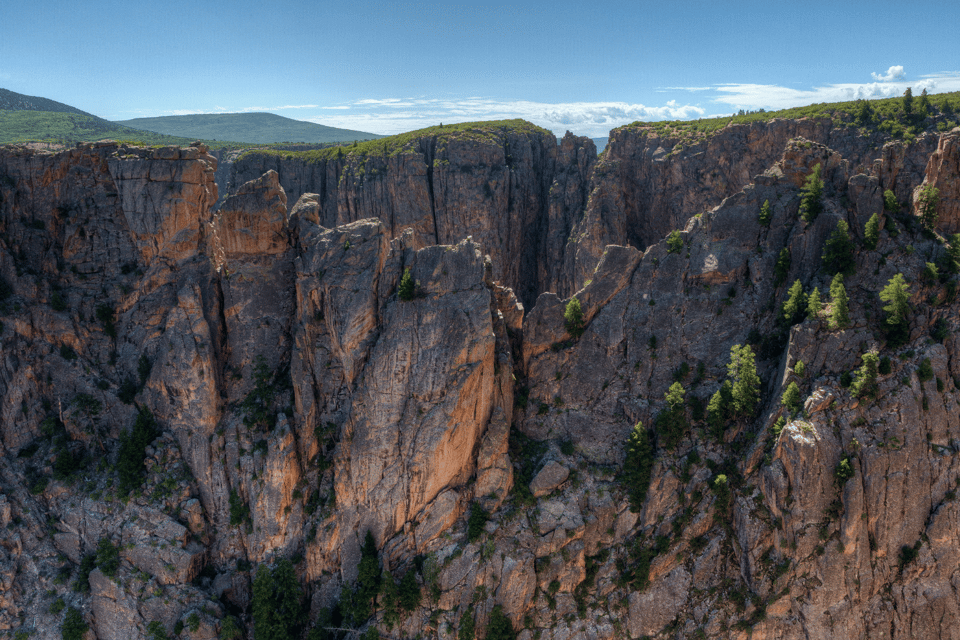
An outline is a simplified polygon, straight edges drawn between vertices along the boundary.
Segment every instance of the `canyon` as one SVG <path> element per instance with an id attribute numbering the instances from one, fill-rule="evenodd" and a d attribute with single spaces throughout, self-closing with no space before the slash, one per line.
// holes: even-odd
<path id="1" fill-rule="evenodd" d="M 504 616 L 518 638 L 954 638 L 960 618 L 960 389 L 960 347 L 952 234 L 960 231 L 960 129 L 930 130 L 904 141 L 838 119 L 804 119 L 731 124 L 692 141 L 639 123 L 614 130 L 602 155 L 588 138 L 554 135 L 524 122 L 475 123 L 316 154 L 247 152 L 225 169 L 205 146 L 147 148 L 101 141 L 54 153 L 12 145 L 0 150 L 0 630 L 60 639 L 65 609 L 81 615 L 89 639 L 254 637 L 268 572 L 291 565 L 303 611 L 288 621 L 305 638 L 335 637 L 345 625 L 382 637 L 495 638 Z M 792 283 L 827 298 L 833 276 L 821 256 L 843 223 L 850 230 L 849 317 L 840 327 L 816 312 L 801 321 L 783 320 Z M 707 406 L 731 375 L 731 352 L 749 344 L 759 378 L 756 407 L 714 425 Z M 880 292 L 900 273 L 908 284 L 907 335 L 891 340 Z M 631 504 L 628 447 L 632 433 L 649 439 L 649 482 L 643 504 Z M 379 580 L 417 596 L 398 600 L 383 586 L 362 620 L 350 620 L 347 601 L 363 597 L 370 538 Z M 926 187 L 939 190 L 937 228 L 925 230 L 914 215 Z M 807 221 L 799 215 L 813 172 L 822 176 L 822 213 Z M 885 359 L 873 394 L 854 392 L 868 353 Z M 669 432 L 670 395 L 680 386 L 680 431 Z M 882 224 L 874 247 L 864 231 L 875 214 Z M 799 407 L 781 401 L 791 384 L 800 390 Z M 583 318 L 570 318 L 574 298 Z"/>

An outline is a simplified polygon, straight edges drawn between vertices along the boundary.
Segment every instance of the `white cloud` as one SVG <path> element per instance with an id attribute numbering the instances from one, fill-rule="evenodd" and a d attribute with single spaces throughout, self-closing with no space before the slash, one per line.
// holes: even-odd
<path id="1" fill-rule="evenodd" d="M 896 65 L 888 68 L 887 73 L 882 75 L 875 72 L 871 74 L 875 80 L 883 82 L 890 82 L 896 80 L 902 80 L 905 76 L 904 68 L 900 65 Z"/>
<path id="2" fill-rule="evenodd" d="M 578 134 L 597 137 L 607 135 L 610 129 L 639 120 L 678 119 L 702 116 L 706 111 L 697 105 L 682 105 L 673 100 L 661 106 L 651 106 L 621 102 L 585 102 L 551 103 L 519 100 L 505 101 L 476 97 L 461 99 L 413 98 L 364 99 L 353 102 L 347 110 L 352 113 L 321 115 L 307 119 L 316 123 L 383 134 L 393 134 L 434 125 L 443 122 L 452 123 L 521 118 L 542 126 L 561 136 L 568 129 Z"/>
<path id="3" fill-rule="evenodd" d="M 774 85 L 746 84 L 734 84 L 720 85 L 715 88 L 718 94 L 712 101 L 732 106 L 736 110 L 741 108 L 751 110 L 760 108 L 771 109 L 781 109 L 808 105 L 823 102 L 835 102 L 895 97 L 901 95 L 910 86 L 916 95 L 926 88 L 929 93 L 955 91 L 960 90 L 960 73 L 945 73 L 929 76 L 924 76 L 922 80 L 914 82 L 899 81 L 894 82 L 852 83 L 833 84 L 801 90 Z"/>

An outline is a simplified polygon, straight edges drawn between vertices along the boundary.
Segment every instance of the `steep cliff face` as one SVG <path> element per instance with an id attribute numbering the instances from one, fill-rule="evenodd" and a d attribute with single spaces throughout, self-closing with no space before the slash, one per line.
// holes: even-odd
<path id="1" fill-rule="evenodd" d="M 692 216 L 714 207 L 752 182 L 752 178 L 777 162 L 789 140 L 799 137 L 834 148 L 859 173 L 869 170 L 879 178 L 883 190 L 892 189 L 903 203 L 911 200 L 911 191 L 923 178 L 924 166 L 937 145 L 940 136 L 928 133 L 912 143 L 887 142 L 888 138 L 875 134 L 868 135 L 851 124 L 835 123 L 829 119 L 803 119 L 797 120 L 777 119 L 746 124 L 731 124 L 707 137 L 677 131 L 666 135 L 639 123 L 611 131 L 610 141 L 590 183 L 589 201 L 583 216 L 572 235 L 577 241 L 568 245 L 565 256 L 566 276 L 571 288 L 556 290 L 566 297 L 584 285 L 608 244 L 635 246 L 641 250 L 665 237 L 670 231 L 683 228 Z"/>
<path id="2" fill-rule="evenodd" d="M 58 639 L 63 607 L 75 607 L 97 638 L 147 638 L 151 622 L 192 639 L 230 636 L 232 624 L 251 631 L 264 612 L 263 576 L 283 558 L 291 561 L 306 611 L 295 632 L 318 626 L 376 627 L 394 636 L 452 638 L 509 622 L 522 639 L 584 637 L 952 637 L 960 611 L 956 595 L 960 406 L 955 264 L 941 238 L 920 230 L 910 210 L 885 215 L 875 250 L 862 245 L 866 221 L 883 210 L 885 188 L 906 204 L 924 180 L 942 191 L 942 229 L 949 229 L 954 132 L 890 145 L 801 122 L 704 144 L 745 144 L 734 161 L 719 147 L 711 151 L 738 187 L 686 182 L 702 154 L 664 158 L 681 175 L 660 190 L 637 187 L 663 168 L 647 163 L 620 187 L 571 135 L 552 147 L 531 132 L 417 137 L 399 153 L 326 159 L 337 189 L 292 196 L 284 184 L 288 160 L 245 181 L 213 212 L 216 160 L 202 147 L 151 150 L 104 144 L 54 154 L 9 147 L 0 153 L 0 443 L 0 626 Z M 616 225 L 635 233 L 612 205 L 588 225 L 603 198 L 615 189 L 637 200 L 637 222 L 659 239 L 636 235 L 600 249 L 576 295 L 583 313 L 583 334 L 564 316 L 576 282 L 560 251 L 586 252 Z M 760 382 L 750 409 L 707 408 L 715 394 L 723 405 L 733 345 L 751 345 Z M 842 221 L 850 228 L 849 319 L 837 327 L 824 251 Z M 905 333 L 892 335 L 879 292 L 899 273 L 908 285 Z M 787 321 L 783 307 L 793 283 L 824 300 L 821 314 Z M 822 212 L 808 223 L 798 217 L 805 183 L 817 164 L 823 178 Z M 560 283 L 525 309 L 499 276 Z M 665 242 L 651 200 L 676 214 L 680 238 Z M 874 392 L 851 379 L 873 352 L 880 358 Z M 487 245 L 529 256 L 499 268 Z M 646 496 L 637 504 L 634 470 L 649 467 Z M 645 450 L 623 463 L 633 433 L 647 435 Z M 362 601 L 373 571 L 381 582 L 379 596 Z M 515 244 L 504 232 L 519 220 L 527 225 Z M 790 127 L 834 141 L 786 137 Z M 627 162 L 625 136 L 609 161 Z M 593 172 L 595 189 L 588 204 L 583 186 Z"/>
<path id="3" fill-rule="evenodd" d="M 592 140 L 567 134 L 559 146 L 551 133 L 532 126 L 478 124 L 471 128 L 436 128 L 412 135 L 388 149 L 381 143 L 368 143 L 356 150 L 349 146 L 315 155 L 310 159 L 292 155 L 253 153 L 245 155 L 234 165 L 233 184 L 240 184 L 256 178 L 269 169 L 277 172 L 291 205 L 306 191 L 318 194 L 320 224 L 330 227 L 372 217 L 379 218 L 393 238 L 412 228 L 416 246 L 453 244 L 470 235 L 493 260 L 493 277 L 515 290 L 522 301 L 531 304 L 540 291 L 556 289 L 560 282 L 558 256 L 585 204 L 589 178 L 596 160 L 596 149 Z"/>

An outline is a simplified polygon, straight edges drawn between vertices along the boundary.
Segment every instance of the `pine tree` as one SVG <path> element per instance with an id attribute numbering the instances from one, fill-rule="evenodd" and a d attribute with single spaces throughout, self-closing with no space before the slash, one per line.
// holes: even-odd
<path id="1" fill-rule="evenodd" d="M 912 88 L 907 87 L 903 95 L 902 103 L 904 112 L 907 116 L 911 116 L 913 111 L 913 99 Z"/>
<path id="2" fill-rule="evenodd" d="M 849 224 L 843 220 L 839 220 L 835 229 L 824 245 L 822 256 L 823 266 L 829 274 L 843 273 L 845 275 L 851 275 L 855 268 L 855 262 L 853 254 L 854 246 L 849 234 Z"/>
<path id="3" fill-rule="evenodd" d="M 742 345 L 736 344 L 731 349 L 731 359 L 728 365 L 728 376 L 732 382 L 731 408 L 734 415 L 741 417 L 749 417 L 753 415 L 759 400 L 760 379 L 757 373 L 754 353 L 749 345 Z"/>
<path id="4" fill-rule="evenodd" d="M 932 230 L 936 227 L 939 217 L 938 207 L 939 203 L 939 190 L 931 185 L 926 183 L 921 189 L 917 197 L 916 210 L 921 223 L 925 229 Z"/>
<path id="5" fill-rule="evenodd" d="M 682 438 L 689 426 L 686 416 L 684 397 L 686 392 L 681 383 L 675 381 L 665 394 L 667 408 L 658 415 L 655 422 L 657 433 L 660 438 L 665 449 L 671 450 L 675 448 Z"/>
<path id="6" fill-rule="evenodd" d="M 568 333 L 574 338 L 578 338 L 584 333 L 584 315 L 579 301 L 576 297 L 572 297 L 566 306 L 564 314 L 565 327 Z"/>
<path id="7" fill-rule="evenodd" d="M 759 223 L 761 226 L 768 227 L 772 219 L 772 210 L 770 205 L 769 200 L 765 200 L 765 201 L 761 207 L 759 214 Z"/>
<path id="8" fill-rule="evenodd" d="M 628 439 L 626 459 L 623 471 L 629 497 L 631 512 L 638 513 L 642 510 L 650 484 L 652 469 L 655 461 L 654 450 L 647 430 L 643 427 L 642 422 L 638 422 L 633 429 Z"/>
<path id="9" fill-rule="evenodd" d="M 823 183 L 821 177 L 821 165 L 817 164 L 810 175 L 807 179 L 804 186 L 801 190 L 800 217 L 809 224 L 812 223 L 823 209 L 822 199 L 823 191 Z"/>
<path id="10" fill-rule="evenodd" d="M 805 297 L 803 294 L 803 287 L 800 280 L 796 280 L 789 290 L 788 297 L 783 306 L 783 311 L 782 315 L 783 319 L 787 325 L 792 325 L 802 320 L 802 315 L 805 304 Z"/>
<path id="11" fill-rule="evenodd" d="M 778 286 L 784 282 L 790 269 L 791 261 L 791 256 L 789 248 L 785 247 L 779 253 L 774 269 L 774 285 Z"/>
<path id="12" fill-rule="evenodd" d="M 305 620 L 302 602 L 302 590 L 290 560 L 282 559 L 271 569 L 261 565 L 253 582 L 251 610 L 254 621 L 254 631 L 257 640 L 286 640 L 287 638 L 298 637 Z"/>
<path id="13" fill-rule="evenodd" d="M 413 278 L 410 267 L 406 267 L 398 288 L 398 297 L 403 301 L 410 301 L 415 298 L 416 290 L 416 283 Z"/>
<path id="14" fill-rule="evenodd" d="M 856 397 L 863 397 L 861 396 L 873 397 L 877 391 L 877 386 L 876 382 L 878 374 L 879 360 L 877 353 L 873 352 L 868 352 L 863 355 L 862 364 L 855 374 L 855 379 L 851 387 L 852 394 Z"/>
<path id="15" fill-rule="evenodd" d="M 883 308 L 887 314 L 886 323 L 886 329 L 888 340 L 894 346 L 905 343 L 909 335 L 909 327 L 908 316 L 910 312 L 909 301 L 909 288 L 902 273 L 898 273 L 888 281 L 887 286 L 880 292 L 879 296 L 882 301 L 887 303 Z"/>
<path id="16" fill-rule="evenodd" d="M 924 88 L 918 100 L 918 118 L 922 120 L 928 117 L 929 113 L 929 100 L 926 88 Z"/>
<path id="17" fill-rule="evenodd" d="M 843 282 L 843 275 L 838 273 L 834 277 L 831 283 L 830 289 L 831 299 L 831 309 L 829 319 L 829 325 L 832 330 L 842 329 L 849 324 L 849 314 L 848 299 Z"/>
<path id="18" fill-rule="evenodd" d="M 796 382 L 791 381 L 782 396 L 781 403 L 789 412 L 794 413 L 799 409 L 801 398 L 800 390 Z"/>
<path id="19" fill-rule="evenodd" d="M 869 250 L 875 250 L 878 244 L 879 238 L 879 215 L 875 212 L 865 225 L 864 234 L 864 246 Z"/>
<path id="20" fill-rule="evenodd" d="M 732 396 L 732 385 L 728 380 L 723 382 L 720 388 L 713 395 L 707 406 L 707 423 L 715 440 L 719 442 L 722 438 L 725 428 Z"/>
<path id="21" fill-rule="evenodd" d="M 822 304 L 820 298 L 820 293 L 818 288 L 814 287 L 807 299 L 807 317 L 816 321 L 822 309 Z"/>

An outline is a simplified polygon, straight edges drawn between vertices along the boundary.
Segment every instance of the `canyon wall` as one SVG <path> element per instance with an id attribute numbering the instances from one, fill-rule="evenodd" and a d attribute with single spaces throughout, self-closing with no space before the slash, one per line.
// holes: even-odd
<path id="1" fill-rule="evenodd" d="M 672 143 L 629 129 L 615 131 L 599 163 L 583 140 L 568 136 L 558 145 L 525 127 L 416 139 L 402 154 L 326 160 L 319 185 L 318 163 L 266 158 L 237 162 L 242 182 L 215 210 L 217 161 L 204 147 L 147 149 L 103 143 L 54 154 L 9 146 L 0 152 L 0 444 L 0 627 L 59 639 L 64 606 L 77 610 L 97 638 L 149 637 L 151 624 L 190 638 L 227 637 L 233 625 L 253 630 L 258 575 L 291 560 L 307 612 L 298 630 L 338 625 L 363 570 L 370 534 L 385 581 L 409 575 L 419 598 L 398 614 L 381 594 L 361 624 L 390 636 L 454 638 L 472 624 L 480 636 L 504 614 L 521 638 L 618 637 L 953 637 L 959 612 L 956 582 L 959 412 L 956 280 L 947 245 L 917 225 L 909 204 L 924 183 L 941 190 L 943 231 L 952 231 L 957 131 L 892 143 L 813 122 L 773 123 L 721 131 L 701 148 L 660 152 Z M 716 422 L 705 408 L 727 378 L 733 345 L 751 345 L 760 379 L 754 410 Z M 853 268 L 844 280 L 851 310 L 844 326 L 831 326 L 830 274 L 820 256 L 842 220 L 851 229 Z M 649 434 L 652 462 L 646 500 L 631 506 L 632 487 L 621 470 L 633 432 Z M 909 285 L 909 330 L 899 346 L 890 343 L 880 291 L 899 273 Z M 794 283 L 824 299 L 823 314 L 786 323 L 782 308 Z M 803 184 L 818 163 L 824 180 L 823 212 L 809 223 L 798 218 Z M 887 358 L 874 394 L 857 394 L 849 381 L 871 351 Z M 683 394 L 681 427 L 670 421 L 664 396 L 678 384 Z M 884 218 L 875 250 L 862 246 L 865 224 L 875 212 Z M 583 314 L 583 335 L 564 316 L 574 290 Z M 883 214 L 886 188 L 906 206 L 899 215 Z M 780 402 L 792 382 L 801 396 L 796 409 Z M 758 216 L 765 201 L 772 206 L 769 223 Z M 710 182 L 710 159 L 723 179 Z M 678 227 L 680 244 L 662 238 Z"/>

